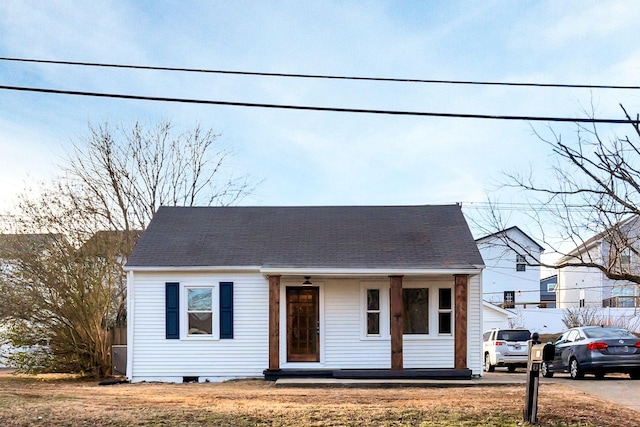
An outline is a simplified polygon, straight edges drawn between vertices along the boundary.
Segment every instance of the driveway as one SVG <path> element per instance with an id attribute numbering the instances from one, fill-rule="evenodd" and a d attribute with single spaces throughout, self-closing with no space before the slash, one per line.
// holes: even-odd
<path id="1" fill-rule="evenodd" d="M 603 379 L 597 380 L 592 376 L 587 374 L 584 379 L 578 380 L 572 380 L 568 374 L 562 373 L 555 373 L 554 378 L 548 378 L 540 377 L 540 384 L 561 384 L 591 395 L 598 397 L 635 410 L 640 412 L 640 384 L 640 380 L 631 380 L 627 374 L 609 374 Z M 501 370 L 491 373 L 484 372 L 483 379 L 494 379 L 500 381 L 521 382 L 526 385 L 526 371 L 523 369 L 518 369 L 515 373 L 510 373 Z"/>

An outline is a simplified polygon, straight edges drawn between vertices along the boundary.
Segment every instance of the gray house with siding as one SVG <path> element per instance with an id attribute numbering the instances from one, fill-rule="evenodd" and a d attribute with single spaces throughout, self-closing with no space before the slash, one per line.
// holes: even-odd
<path id="1" fill-rule="evenodd" d="M 482 260 L 459 205 L 418 206 L 253 207 L 160 207 L 127 262 L 128 298 L 127 376 L 133 381 L 211 381 L 264 376 L 269 379 L 292 375 L 362 376 L 375 374 L 393 377 L 468 377 L 482 375 Z"/>

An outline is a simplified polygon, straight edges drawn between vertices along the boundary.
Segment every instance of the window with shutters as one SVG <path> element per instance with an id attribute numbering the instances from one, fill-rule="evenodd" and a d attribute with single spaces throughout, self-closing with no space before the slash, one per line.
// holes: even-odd
<path id="1" fill-rule="evenodd" d="M 166 339 L 233 339 L 234 323 L 233 308 L 234 304 L 233 289 L 233 282 L 223 282 L 213 285 L 206 285 L 187 283 L 167 282 L 165 286 L 166 330 Z"/>

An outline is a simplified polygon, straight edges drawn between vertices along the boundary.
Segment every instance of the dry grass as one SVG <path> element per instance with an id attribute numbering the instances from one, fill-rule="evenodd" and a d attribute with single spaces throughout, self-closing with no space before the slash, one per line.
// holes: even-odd
<path id="1" fill-rule="evenodd" d="M 356 389 L 334 388 L 300 389 L 276 388 L 270 383 L 256 380 L 213 384 L 166 384 L 148 383 L 105 386 L 63 375 L 22 376 L 0 373 L 0 426 L 60 425 L 75 426 L 103 425 L 108 426 L 187 426 L 210 425 L 255 426 L 361 426 L 365 425 L 388 426 L 430 426 L 439 425 L 472 426 L 480 425 L 513 426 L 521 424 L 525 390 L 523 386 L 508 386 L 453 388 L 412 388 Z M 638 425 L 638 413 L 595 398 L 563 386 L 542 384 L 540 388 L 539 409 L 540 426 L 583 426 Z"/>

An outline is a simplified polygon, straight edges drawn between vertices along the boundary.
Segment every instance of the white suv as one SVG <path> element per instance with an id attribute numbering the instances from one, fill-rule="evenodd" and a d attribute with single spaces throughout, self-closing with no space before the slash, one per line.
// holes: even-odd
<path id="1" fill-rule="evenodd" d="M 525 329 L 499 329 L 495 328 L 485 332 L 483 336 L 484 370 L 488 372 L 493 372 L 496 366 L 506 366 L 509 372 L 513 372 L 518 367 L 526 367 L 528 360 L 528 341 L 531 336 L 530 331 Z"/>

